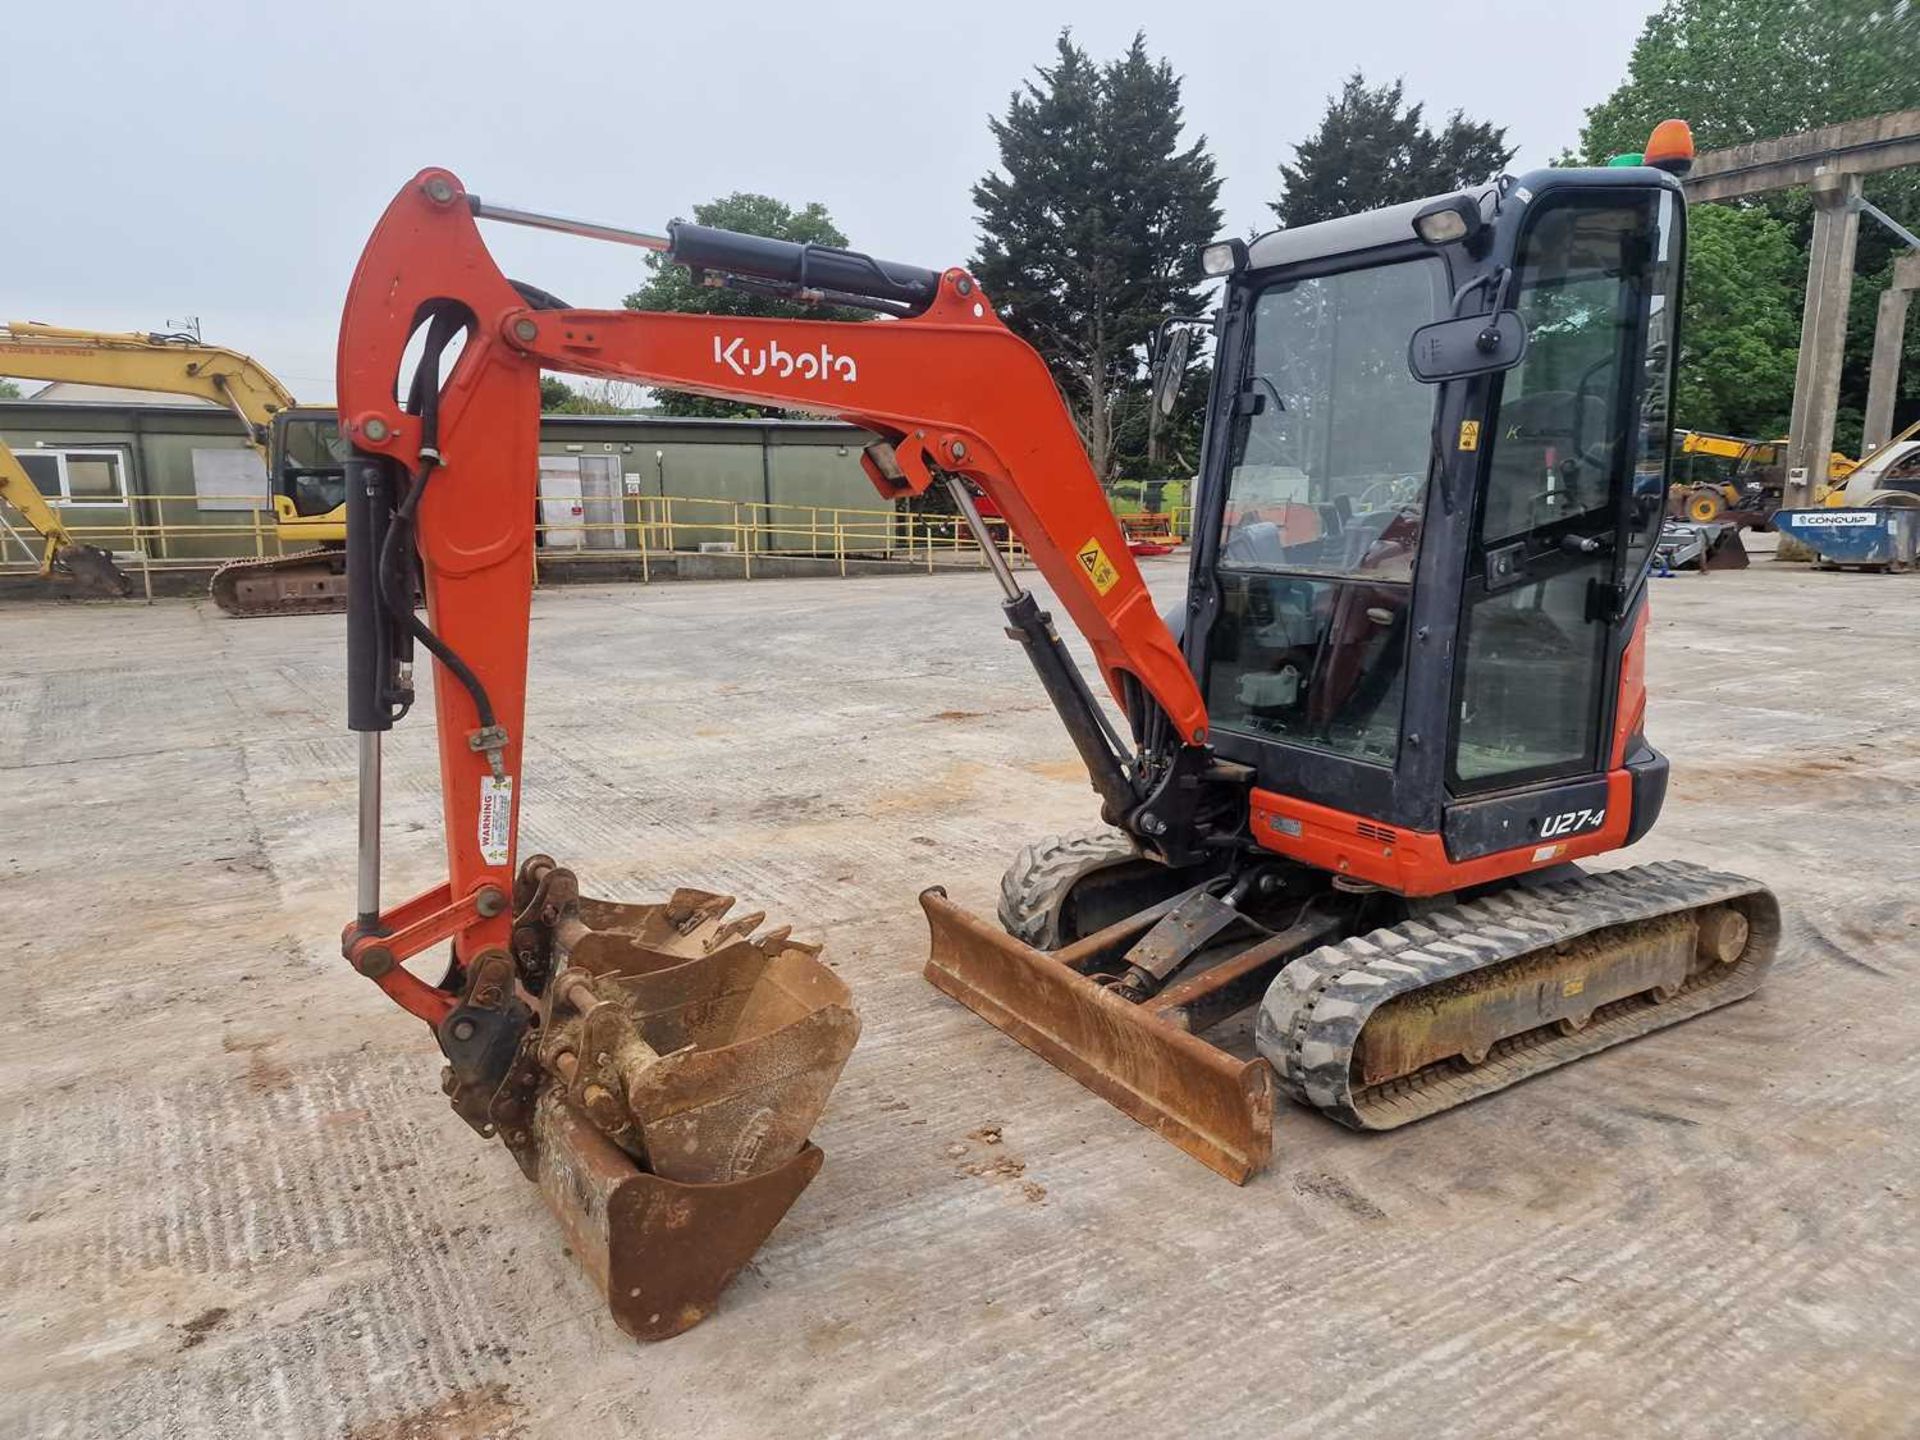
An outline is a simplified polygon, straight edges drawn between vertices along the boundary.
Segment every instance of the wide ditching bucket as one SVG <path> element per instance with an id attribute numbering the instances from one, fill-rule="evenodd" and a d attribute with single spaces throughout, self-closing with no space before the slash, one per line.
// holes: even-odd
<path id="1" fill-rule="evenodd" d="M 1106 984 L 1112 963 L 1172 908 L 1171 900 L 1052 952 L 1041 952 L 952 902 L 936 887 L 920 896 L 931 929 L 931 953 L 924 974 L 931 983 L 1152 1131 L 1235 1183 L 1244 1183 L 1268 1164 L 1276 1082 L 1265 1060 L 1242 1060 L 1194 1034 L 1257 1000 L 1280 963 L 1281 947 L 1256 945 L 1199 976 L 1174 982 L 1142 1005 L 1123 998 Z M 1290 936 L 1284 954 L 1297 948 Z"/>
<path id="2" fill-rule="evenodd" d="M 763 914 L 726 920 L 732 897 L 680 889 L 664 904 L 630 905 L 579 897 L 570 872 L 531 861 L 522 881 L 539 892 L 521 907 L 515 945 L 537 937 L 550 977 L 541 990 L 542 1015 L 492 1104 L 490 1117 L 529 1177 L 535 1181 L 622 1329 L 642 1341 L 668 1338 L 701 1321 L 819 1170 L 823 1153 L 808 1139 L 860 1031 L 848 990 L 810 947 L 778 930 L 756 937 Z"/>

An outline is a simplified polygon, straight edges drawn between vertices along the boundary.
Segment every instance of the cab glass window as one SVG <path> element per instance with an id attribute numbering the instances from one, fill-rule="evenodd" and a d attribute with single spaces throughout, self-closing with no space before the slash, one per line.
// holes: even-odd
<path id="1" fill-rule="evenodd" d="M 1421 535 L 1436 389 L 1413 380 L 1406 357 L 1413 329 L 1446 314 L 1445 270 L 1438 258 L 1423 256 L 1403 262 L 1287 282 L 1262 291 L 1254 304 L 1250 361 L 1233 437 L 1218 573 L 1220 605 L 1209 639 L 1205 692 L 1215 726 L 1389 765 L 1398 746 L 1412 577 Z"/>
<path id="2" fill-rule="evenodd" d="M 1413 328 L 1446 314 L 1445 271 L 1438 257 L 1421 259 L 1287 282 L 1264 289 L 1254 305 L 1251 363 L 1233 442 L 1223 548 L 1267 569 L 1395 580 L 1410 580 L 1421 528 L 1436 390 L 1411 378 L 1406 354 Z"/>
<path id="3" fill-rule="evenodd" d="M 1676 262 L 1680 244 L 1678 208 L 1673 196 L 1662 191 L 1656 203 L 1652 264 L 1640 292 L 1646 335 L 1645 375 L 1639 414 L 1638 450 L 1624 532 L 1623 580 L 1631 586 L 1648 565 L 1664 518 L 1672 432 L 1669 408 L 1672 385 L 1674 328 L 1677 320 L 1681 266 Z"/>
<path id="4" fill-rule="evenodd" d="M 345 464 L 351 449 L 339 436 L 337 421 L 334 416 L 292 415 L 281 418 L 275 432 L 277 448 L 277 489 L 292 500 L 297 515 L 308 517 L 327 515 L 345 503 Z"/>
<path id="5" fill-rule="evenodd" d="M 1624 189 L 1611 193 L 1548 196 L 1535 205 L 1518 249 L 1514 305 L 1529 325 L 1529 348 L 1522 363 L 1501 376 L 1487 459 L 1477 544 L 1470 558 L 1450 780 L 1455 793 L 1482 791 L 1595 770 L 1609 688 L 1609 641 L 1621 580 L 1637 580 L 1659 530 L 1667 436 L 1666 398 L 1678 238 L 1669 196 Z"/>
<path id="6" fill-rule="evenodd" d="M 1541 208 L 1519 256 L 1517 308 L 1531 337 L 1527 357 L 1504 377 L 1482 513 L 1482 543 L 1492 546 L 1565 521 L 1590 522 L 1611 531 L 1614 479 L 1619 448 L 1630 441 L 1619 426 L 1621 388 L 1638 379 L 1622 364 L 1640 319 L 1632 302 L 1644 263 L 1639 253 L 1648 231 L 1643 205 L 1565 203 Z"/>

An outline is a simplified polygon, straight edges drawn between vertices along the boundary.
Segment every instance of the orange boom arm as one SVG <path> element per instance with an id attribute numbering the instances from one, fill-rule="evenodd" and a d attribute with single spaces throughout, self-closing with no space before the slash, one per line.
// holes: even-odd
<path id="1" fill-rule="evenodd" d="M 387 462 L 419 485 L 413 528 L 424 581 L 428 633 L 439 642 L 435 692 L 450 883 L 385 914 L 377 910 L 377 810 L 371 889 L 363 808 L 361 917 L 346 935 L 347 955 L 405 1006 L 433 1024 L 446 1016 L 450 997 L 407 974 L 396 962 L 450 937 L 461 960 L 508 942 L 525 693 L 542 369 L 618 379 L 838 416 L 884 437 L 863 462 L 883 497 L 923 492 L 940 471 L 967 477 L 998 506 L 1091 648 L 1108 687 L 1129 714 L 1141 752 L 1131 763 L 1132 804 L 1116 805 L 1111 783 L 1103 791 L 1116 824 L 1173 789 L 1195 790 L 1208 725 L 1204 704 L 1177 643 L 1158 615 L 1044 362 L 1003 324 L 969 275 L 949 269 L 920 313 L 863 324 L 537 307 L 498 270 L 475 225 L 480 206 L 446 170 L 424 170 L 397 195 L 375 229 L 352 279 L 340 335 L 338 379 L 341 431 L 370 463 Z M 402 405 L 406 348 L 430 319 L 466 338 L 428 421 L 418 391 Z M 1167 822 L 1147 814 L 1137 826 L 1150 844 Z M 1069 682 L 1035 655 L 1051 693 Z M 446 653 L 465 666 L 464 680 L 446 666 Z M 483 723 L 480 696 L 491 700 L 492 724 Z"/>

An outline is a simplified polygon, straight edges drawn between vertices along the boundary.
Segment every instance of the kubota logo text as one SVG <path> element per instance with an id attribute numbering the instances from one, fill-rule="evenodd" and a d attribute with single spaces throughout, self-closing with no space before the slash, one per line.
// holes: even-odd
<path id="1" fill-rule="evenodd" d="M 714 338 L 714 362 L 740 376 L 757 377 L 771 371 L 780 378 L 824 379 L 852 383 L 857 380 L 857 366 L 852 356 L 834 354 L 824 342 L 816 351 L 788 351 L 776 339 L 751 347 L 744 338 L 736 337 L 725 342 L 718 334 Z"/>

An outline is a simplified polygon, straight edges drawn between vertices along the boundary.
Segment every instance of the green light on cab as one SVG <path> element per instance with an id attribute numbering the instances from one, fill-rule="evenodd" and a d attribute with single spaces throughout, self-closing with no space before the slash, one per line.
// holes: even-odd
<path id="1" fill-rule="evenodd" d="M 1607 162 L 1607 168 L 1637 167 L 1645 164 L 1644 152 L 1629 152 L 1616 155 Z"/>

